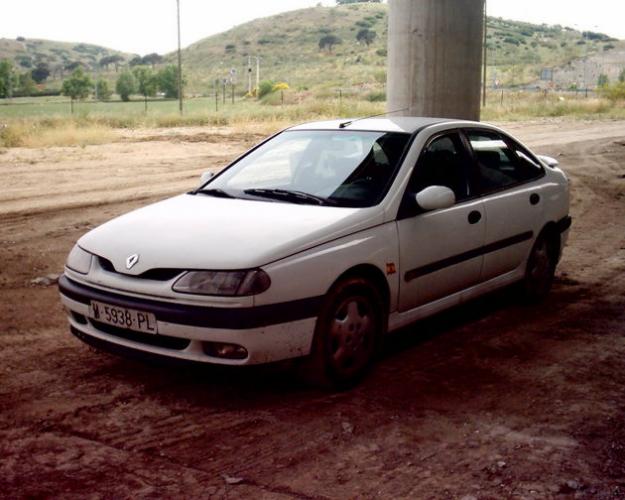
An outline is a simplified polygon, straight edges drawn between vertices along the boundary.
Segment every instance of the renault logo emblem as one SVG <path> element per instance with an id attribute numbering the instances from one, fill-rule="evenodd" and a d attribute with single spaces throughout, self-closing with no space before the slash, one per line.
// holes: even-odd
<path id="1" fill-rule="evenodd" d="M 126 267 L 128 270 L 132 268 L 139 260 L 139 254 L 133 254 L 129 256 L 128 256 L 126 260 Z"/>

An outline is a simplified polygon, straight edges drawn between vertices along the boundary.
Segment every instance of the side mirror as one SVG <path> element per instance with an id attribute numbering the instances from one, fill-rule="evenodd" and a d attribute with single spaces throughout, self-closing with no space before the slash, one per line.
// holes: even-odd
<path id="1" fill-rule="evenodd" d="M 541 161 L 549 167 L 554 168 L 558 167 L 559 163 L 558 160 L 555 159 L 551 157 L 543 155 L 539 155 L 538 157 L 540 161 Z"/>
<path id="2" fill-rule="evenodd" d="M 426 211 L 430 211 L 435 210 L 449 208 L 455 205 L 456 200 L 454 192 L 450 188 L 442 186 L 429 186 L 415 195 L 416 201 L 419 207 Z"/>
<path id="3" fill-rule="evenodd" d="M 202 185 L 209 181 L 215 174 L 215 173 L 210 171 L 206 171 L 201 174 L 201 185 Z"/>

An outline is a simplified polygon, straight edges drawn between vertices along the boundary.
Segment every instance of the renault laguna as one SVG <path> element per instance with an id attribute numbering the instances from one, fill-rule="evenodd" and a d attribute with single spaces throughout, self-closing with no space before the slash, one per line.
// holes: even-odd
<path id="1" fill-rule="evenodd" d="M 300 358 L 306 372 L 334 386 L 354 384 L 370 367 L 387 333 L 486 293 L 517 283 L 529 300 L 542 300 L 548 292 L 571 225 L 568 180 L 554 159 L 537 155 L 499 128 L 476 122 L 405 117 L 316 122 L 288 128 L 253 148 L 214 176 L 204 175 L 200 188 L 119 216 L 82 236 L 69 254 L 59 288 L 72 333 L 91 346 L 123 354 L 231 365 L 248 365 Z"/>

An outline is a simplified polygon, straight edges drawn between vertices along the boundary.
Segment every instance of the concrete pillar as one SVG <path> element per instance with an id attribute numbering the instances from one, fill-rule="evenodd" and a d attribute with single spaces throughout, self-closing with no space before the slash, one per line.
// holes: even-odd
<path id="1" fill-rule="evenodd" d="M 389 0 L 389 27 L 387 93 L 387 107 L 389 111 L 407 108 L 401 115 L 409 116 L 448 117 L 475 120 L 479 120 L 480 112 L 481 69 L 484 20 L 484 0 Z"/>

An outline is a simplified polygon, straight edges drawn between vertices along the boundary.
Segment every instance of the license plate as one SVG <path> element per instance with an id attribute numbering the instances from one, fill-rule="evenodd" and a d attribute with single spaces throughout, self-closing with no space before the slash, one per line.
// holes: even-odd
<path id="1" fill-rule="evenodd" d="M 157 334 L 157 324 L 155 315 L 151 313 L 136 310 L 112 305 L 96 301 L 90 301 L 89 316 L 95 320 L 110 325 L 122 328 L 150 334 Z"/>

